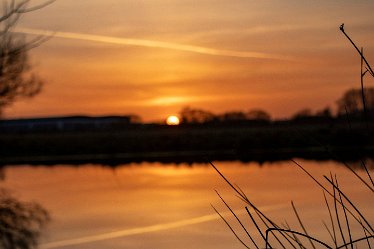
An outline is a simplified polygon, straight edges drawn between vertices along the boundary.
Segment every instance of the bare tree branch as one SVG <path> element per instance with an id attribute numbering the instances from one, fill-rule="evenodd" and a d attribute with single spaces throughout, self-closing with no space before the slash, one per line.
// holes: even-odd
<path id="1" fill-rule="evenodd" d="M 357 46 L 353 41 L 348 35 L 345 31 L 344 26 L 344 22 L 342 25 L 341 23 L 340 29 L 341 31 L 351 43 L 360 55 L 365 63 L 370 74 L 374 77 L 374 72 L 370 65 L 366 59 L 363 54 Z"/>
<path id="2" fill-rule="evenodd" d="M 3 108 L 11 104 L 21 98 L 33 97 L 40 92 L 43 84 L 41 79 L 31 71 L 28 55 L 29 50 L 40 45 L 52 37 L 39 36 L 27 41 L 23 35 L 13 32 L 14 27 L 16 26 L 19 20 L 24 14 L 38 10 L 47 6 L 56 1 L 57 0 L 48 0 L 40 4 L 28 8 L 30 0 L 22 0 L 18 1 L 14 0 L 9 1 L 3 0 L 3 12 L 0 16 L 0 115 Z"/>

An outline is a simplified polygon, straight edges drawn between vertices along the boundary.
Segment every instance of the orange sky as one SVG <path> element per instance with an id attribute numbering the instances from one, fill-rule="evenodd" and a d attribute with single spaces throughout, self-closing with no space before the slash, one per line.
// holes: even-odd
<path id="1" fill-rule="evenodd" d="M 196 1 L 190 0 L 131 0 L 87 1 L 58 0 L 53 4 L 37 12 L 26 14 L 18 25 L 18 31 L 26 33 L 28 38 L 43 31 L 55 32 L 55 37 L 31 52 L 31 61 L 34 69 L 45 82 L 43 92 L 32 99 L 19 101 L 6 109 L 5 114 L 7 118 L 78 114 L 97 115 L 119 115 L 133 113 L 140 115 L 145 121 L 160 120 L 171 114 L 177 114 L 182 107 L 187 106 L 206 109 L 216 113 L 234 110 L 265 109 L 274 117 L 286 117 L 307 106 L 314 110 L 333 105 L 343 92 L 352 87 L 359 87 L 359 59 L 351 46 L 339 31 L 339 25 L 344 21 L 347 31 L 359 45 L 364 46 L 369 62 L 374 60 L 374 2 L 367 0 L 334 1 L 274 0 L 239 0 L 235 1 L 213 0 Z M 373 86 L 373 80 L 368 80 L 367 84 Z"/>

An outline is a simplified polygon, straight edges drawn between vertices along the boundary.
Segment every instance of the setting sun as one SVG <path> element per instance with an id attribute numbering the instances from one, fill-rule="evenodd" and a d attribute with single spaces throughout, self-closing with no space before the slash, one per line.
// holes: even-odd
<path id="1" fill-rule="evenodd" d="M 166 121 L 166 124 L 169 125 L 179 125 L 180 123 L 180 121 L 178 117 L 173 115 L 171 116 L 169 116 Z"/>

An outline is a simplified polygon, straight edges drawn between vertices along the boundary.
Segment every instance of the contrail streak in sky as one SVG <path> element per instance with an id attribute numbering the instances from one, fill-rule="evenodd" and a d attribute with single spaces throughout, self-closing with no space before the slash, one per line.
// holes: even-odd
<path id="1" fill-rule="evenodd" d="M 189 52 L 217 56 L 222 56 L 242 58 L 274 59 L 281 60 L 289 60 L 290 58 L 285 56 L 265 53 L 252 52 L 248 52 L 228 50 L 224 50 L 204 47 L 189 45 L 174 43 L 150 40 L 142 39 L 134 39 L 114 37 L 108 36 L 94 35 L 81 33 L 63 32 L 56 32 L 45 30 L 22 28 L 18 28 L 13 32 L 35 35 L 42 35 L 70 39 L 81 40 L 114 44 L 130 46 L 136 46 L 152 48 L 158 48 Z"/>
<path id="2" fill-rule="evenodd" d="M 129 236 L 133 235 L 144 234 L 153 232 L 157 232 L 165 230 L 203 223 L 219 219 L 221 218 L 215 213 L 214 214 L 206 215 L 189 219 L 182 220 L 174 222 L 153 225 L 149 226 L 134 228 L 126 229 L 118 231 L 105 233 L 101 234 L 88 236 L 72 239 L 63 240 L 54 242 L 50 242 L 40 245 L 39 248 L 44 249 L 48 249 L 64 247 L 106 240 Z M 262 211 L 276 210 L 286 206 L 284 205 L 275 205 L 261 208 Z M 246 210 L 238 210 L 234 213 L 239 214 L 246 213 Z M 227 216 L 232 214 L 230 212 L 225 212 L 220 215 Z"/>

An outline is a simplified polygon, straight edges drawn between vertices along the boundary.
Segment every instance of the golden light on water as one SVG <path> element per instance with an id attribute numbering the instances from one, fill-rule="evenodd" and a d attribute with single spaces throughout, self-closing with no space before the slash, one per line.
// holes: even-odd
<path id="1" fill-rule="evenodd" d="M 169 125 L 179 125 L 180 123 L 180 121 L 178 117 L 174 115 L 172 115 L 168 117 L 166 121 L 166 124 Z"/>

